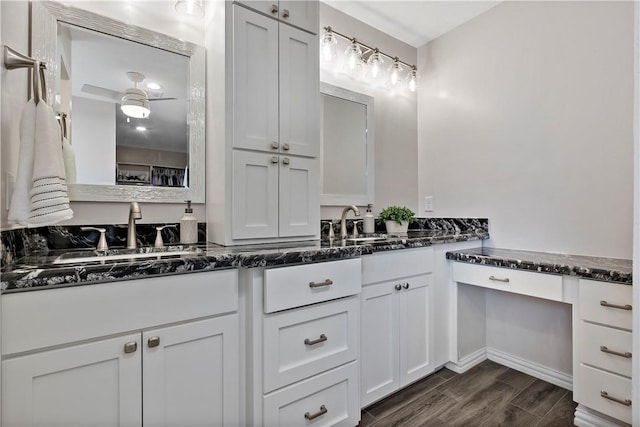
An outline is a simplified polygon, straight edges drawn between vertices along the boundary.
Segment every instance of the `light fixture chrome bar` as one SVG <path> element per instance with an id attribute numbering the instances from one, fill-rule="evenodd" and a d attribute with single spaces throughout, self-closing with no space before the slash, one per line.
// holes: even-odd
<path id="1" fill-rule="evenodd" d="M 354 37 L 350 37 L 334 30 L 329 26 L 323 28 L 327 32 L 334 34 L 342 39 L 350 42 L 359 45 L 367 50 L 363 55 L 376 52 L 388 58 L 393 61 L 395 61 L 408 67 L 413 71 L 417 71 L 417 67 L 414 65 L 401 60 L 397 56 L 392 56 L 382 51 L 377 48 L 372 47 L 358 40 Z"/>

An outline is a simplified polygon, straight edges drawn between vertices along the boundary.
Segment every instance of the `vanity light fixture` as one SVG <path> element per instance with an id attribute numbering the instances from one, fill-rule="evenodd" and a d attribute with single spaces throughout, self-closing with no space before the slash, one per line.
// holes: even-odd
<path id="1" fill-rule="evenodd" d="M 405 71 L 406 67 L 410 70 L 405 78 L 408 90 L 414 93 L 417 89 L 417 67 L 401 60 L 398 57 L 390 55 L 356 40 L 354 37 L 349 37 L 334 30 L 329 26 L 326 26 L 321 41 L 321 51 L 322 59 L 327 62 L 332 61 L 336 55 L 332 52 L 336 52 L 337 38 L 350 42 L 345 51 L 347 59 L 347 64 L 346 68 L 351 72 L 358 71 L 364 64 L 368 65 L 370 78 L 375 81 L 380 81 L 383 73 L 383 65 L 385 61 L 385 57 L 393 61 L 388 69 L 388 81 L 391 86 L 396 87 L 402 75 Z"/>
<path id="2" fill-rule="evenodd" d="M 178 13 L 185 15 L 199 17 L 203 17 L 205 13 L 204 12 L 204 0 L 178 0 L 175 5 L 175 8 Z"/>

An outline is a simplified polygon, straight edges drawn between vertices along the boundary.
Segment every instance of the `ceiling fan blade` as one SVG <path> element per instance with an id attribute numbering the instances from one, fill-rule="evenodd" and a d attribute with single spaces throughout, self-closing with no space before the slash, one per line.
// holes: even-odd
<path id="1" fill-rule="evenodd" d="M 179 98 L 169 97 L 167 98 L 149 98 L 149 101 L 160 101 L 171 100 L 175 100 Z"/>
<path id="2" fill-rule="evenodd" d="M 88 84 L 84 84 L 81 89 L 81 92 L 101 97 L 106 98 L 113 101 L 120 102 L 124 94 L 120 92 L 105 88 Z"/>

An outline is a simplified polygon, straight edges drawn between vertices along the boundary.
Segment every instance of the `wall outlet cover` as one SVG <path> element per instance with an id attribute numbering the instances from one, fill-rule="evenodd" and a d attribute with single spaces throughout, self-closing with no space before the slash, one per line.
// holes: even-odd
<path id="1" fill-rule="evenodd" d="M 433 196 L 425 196 L 424 199 L 424 211 L 427 212 L 432 212 L 433 210 Z"/>

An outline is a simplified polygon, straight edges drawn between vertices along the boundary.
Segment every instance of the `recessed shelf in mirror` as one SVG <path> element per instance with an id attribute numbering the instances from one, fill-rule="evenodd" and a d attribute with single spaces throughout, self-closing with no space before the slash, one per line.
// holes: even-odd
<path id="1" fill-rule="evenodd" d="M 71 201 L 117 201 L 180 202 L 189 199 L 197 203 L 204 203 L 205 68 L 203 47 L 76 8 L 53 2 L 34 2 L 32 10 L 33 27 L 32 34 L 34 56 L 47 63 L 48 99 L 54 100 L 52 107 L 69 115 L 70 139 L 76 155 L 77 182 L 68 184 Z M 148 117 L 142 118 L 124 112 L 121 106 L 140 94 L 144 95 L 142 103 L 148 110 Z M 150 172 L 133 185 L 130 177 L 139 178 L 137 171 L 141 166 Z M 119 165 L 138 165 L 136 171 L 125 169 Z M 153 180 L 153 170 L 157 171 L 158 179 Z M 158 173 L 165 170 L 168 180 Z"/>

